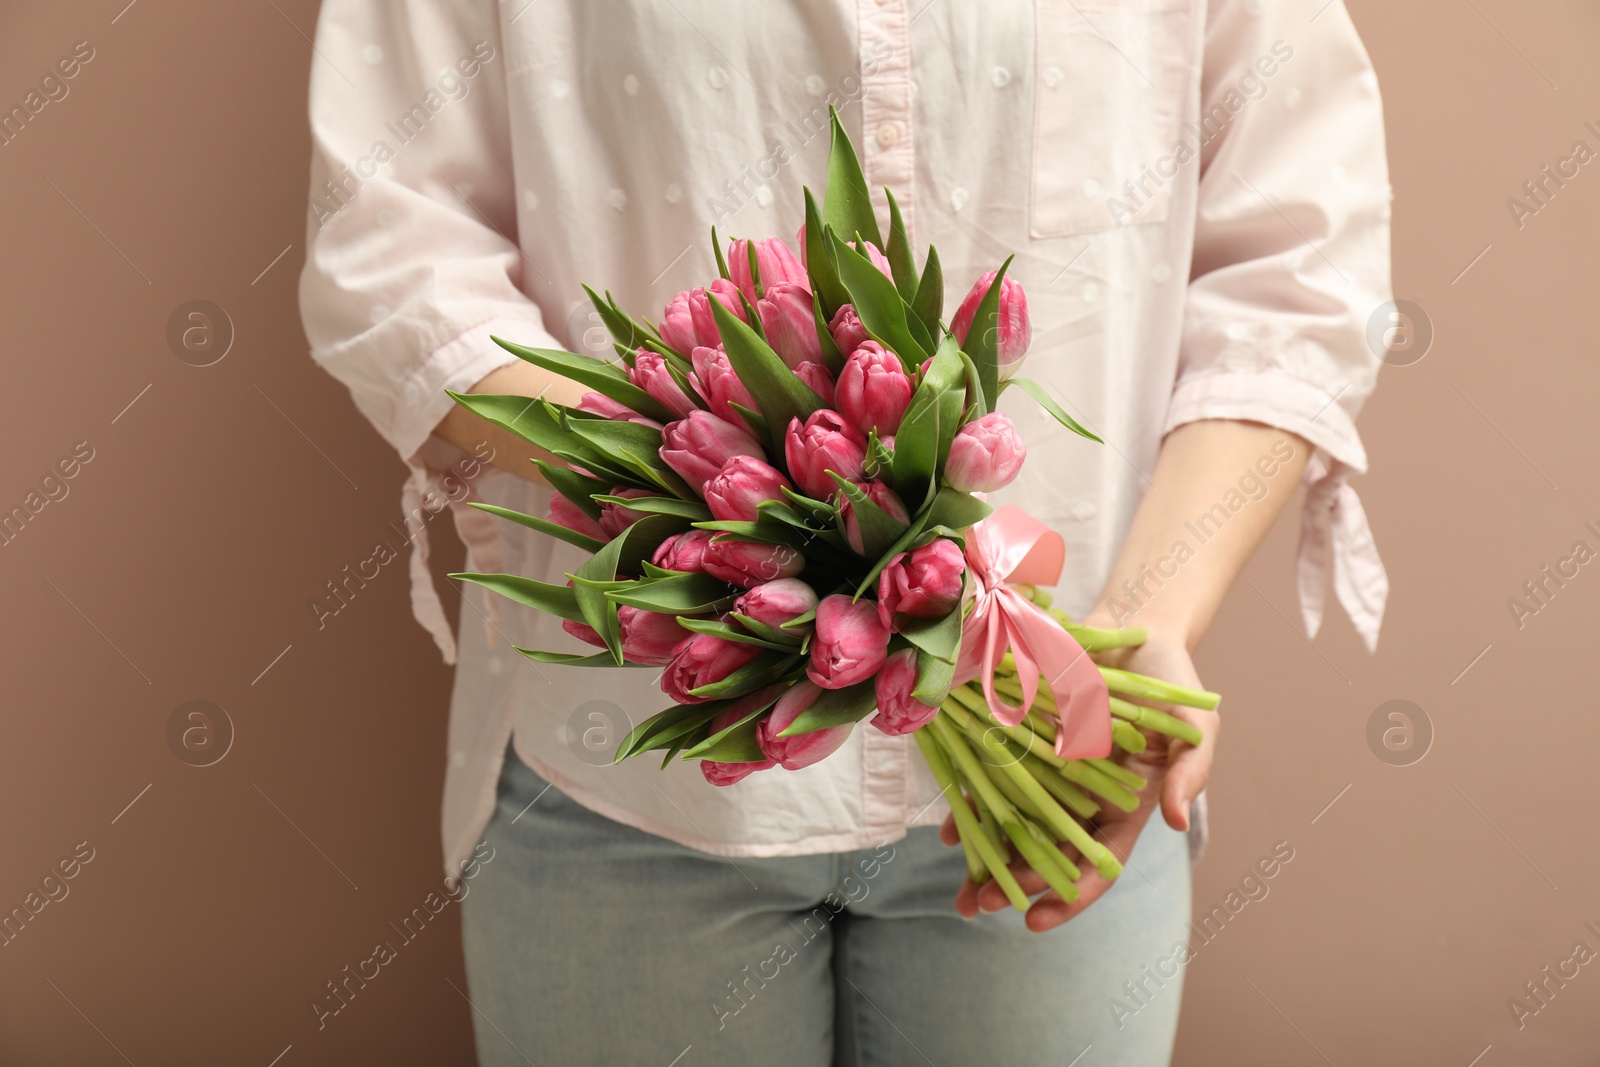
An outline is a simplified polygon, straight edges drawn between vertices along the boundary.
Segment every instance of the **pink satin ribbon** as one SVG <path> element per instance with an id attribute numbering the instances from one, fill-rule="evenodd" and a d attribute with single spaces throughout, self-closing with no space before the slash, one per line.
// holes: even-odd
<path id="1" fill-rule="evenodd" d="M 1112 741 L 1108 691 L 1097 667 L 1081 646 L 1050 616 L 1007 583 L 1049 586 L 1058 581 L 1065 559 L 1065 545 L 1060 535 L 1015 505 L 1005 505 L 966 532 L 966 557 L 977 595 L 963 626 L 955 685 L 980 677 L 988 706 L 997 721 L 1009 726 L 1019 725 L 1036 697 L 1041 673 L 1054 698 L 1059 722 L 1055 744 L 1056 754 L 1068 759 L 1105 757 L 1111 753 Z M 994 673 L 1009 648 L 1016 663 L 1024 701 L 1019 707 L 1008 704 L 994 690 Z"/>

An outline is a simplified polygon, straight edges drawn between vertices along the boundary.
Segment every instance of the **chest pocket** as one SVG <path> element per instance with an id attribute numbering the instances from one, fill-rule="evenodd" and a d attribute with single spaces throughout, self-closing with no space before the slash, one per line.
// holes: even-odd
<path id="1" fill-rule="evenodd" d="M 1165 221 L 1179 170 L 1194 159 L 1173 158 L 1191 73 L 1191 0 L 1035 0 L 1036 51 L 1030 228 L 1034 237 L 1060 237 Z"/>

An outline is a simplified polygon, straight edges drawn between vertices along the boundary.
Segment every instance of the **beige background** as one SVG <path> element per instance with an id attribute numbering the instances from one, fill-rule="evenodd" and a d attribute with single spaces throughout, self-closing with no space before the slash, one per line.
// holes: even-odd
<path id="1" fill-rule="evenodd" d="M 6 369 L 0 400 L 0 504 L 17 502 L 83 440 L 95 456 L 0 555 L 5 740 L 0 746 L 0 910 L 10 910 L 81 840 L 95 857 L 0 955 L 0 1061 L 8 1064 L 469 1063 L 472 1037 L 453 907 L 320 1033 L 306 1004 L 433 887 L 449 673 L 409 616 L 404 572 L 391 566 L 319 634 L 305 603 L 387 531 L 404 469 L 307 355 L 294 300 L 305 222 L 305 93 L 316 0 L 96 2 L 7 6 L 0 23 L 0 103 L 12 104 L 75 42 L 89 40 L 96 56 L 0 157 Z M 1579 0 L 1516 5 L 1505 0 L 1351 0 L 1386 93 L 1393 174 L 1396 288 L 1430 315 L 1438 338 L 1422 363 L 1386 371 L 1360 423 L 1375 469 L 1358 483 L 1394 585 L 1381 652 L 1369 658 L 1337 611 L 1314 644 L 1296 629 L 1292 521 L 1281 522 L 1228 601 L 1198 659 L 1207 684 L 1227 694 L 1228 729 L 1213 788 L 1216 841 L 1197 875 L 1196 910 L 1207 911 L 1279 840 L 1295 857 L 1190 965 L 1177 1064 L 1592 1064 L 1600 1038 L 1600 966 L 1587 966 L 1519 1032 L 1505 1003 L 1600 924 L 1600 860 L 1593 845 L 1595 644 L 1600 567 L 1587 566 L 1518 631 L 1505 601 L 1581 538 L 1600 550 L 1600 473 L 1595 470 L 1595 235 L 1600 216 L 1600 164 L 1590 164 L 1519 231 L 1504 202 L 1580 138 L 1600 149 L 1600 75 L 1592 58 L 1600 14 Z M 172 309 L 194 298 L 223 306 L 238 335 L 222 362 L 200 369 L 174 359 L 163 336 Z M 1365 739 L 1369 716 L 1391 698 L 1419 704 L 1436 734 L 1426 759 L 1402 768 L 1380 762 Z M 187 767 L 167 745 L 167 720 L 193 698 L 221 705 L 238 734 L 214 767 Z"/>

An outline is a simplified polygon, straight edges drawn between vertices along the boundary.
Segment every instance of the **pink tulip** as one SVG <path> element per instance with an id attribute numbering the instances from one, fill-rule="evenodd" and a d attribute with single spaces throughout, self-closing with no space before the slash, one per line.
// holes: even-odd
<path id="1" fill-rule="evenodd" d="M 765 455 L 763 448 L 742 423 L 730 423 L 704 410 L 691 411 L 688 417 L 668 424 L 662 431 L 663 444 L 659 451 L 662 460 L 694 488 L 700 489 L 723 468 L 727 461 L 735 456 L 761 457 Z"/>
<path id="2" fill-rule="evenodd" d="M 704 572 L 721 580 L 747 589 L 780 579 L 796 577 L 805 567 L 805 556 L 786 546 L 765 544 L 723 537 L 712 541 L 707 547 L 702 562 Z"/>
<path id="3" fill-rule="evenodd" d="M 837 594 L 822 599 L 817 609 L 815 634 L 807 676 L 818 685 L 831 689 L 844 688 L 872 677 L 885 663 L 890 632 L 880 619 L 876 605 L 865 599 L 853 603 L 849 595 Z"/>
<path id="4" fill-rule="evenodd" d="M 945 478 L 950 487 L 961 492 L 992 492 L 1010 484 L 1020 471 L 1026 457 L 1026 447 L 1009 417 L 995 411 L 967 424 L 954 436 L 946 462 Z"/>
<path id="5" fill-rule="evenodd" d="M 896 433 L 914 390 L 914 385 L 898 356 L 869 339 L 849 354 L 838 378 L 836 395 L 838 411 L 865 434 L 875 429 L 881 437 Z"/>
<path id="6" fill-rule="evenodd" d="M 727 460 L 719 472 L 704 484 L 704 497 L 714 517 L 719 520 L 755 521 L 759 516 L 757 506 L 761 501 L 785 499 L 781 488 L 794 488 L 783 474 L 763 460 L 747 455 L 737 455 Z"/>
<path id="7" fill-rule="evenodd" d="M 846 356 L 855 351 L 861 344 L 870 339 L 852 304 L 843 304 L 836 311 L 829 324 L 829 330 L 839 351 Z"/>
<path id="8" fill-rule="evenodd" d="M 663 674 L 660 683 L 662 690 L 677 703 L 699 703 L 713 698 L 693 695 L 691 690 L 721 681 L 756 657 L 760 650 L 756 645 L 730 641 L 712 634 L 692 633 L 679 647 Z"/>
<path id="9" fill-rule="evenodd" d="M 690 632 L 681 626 L 674 615 L 649 611 L 624 604 L 618 610 L 621 645 L 625 658 L 630 662 L 664 667 L 671 663 L 679 646 L 690 636 Z"/>
<path id="10" fill-rule="evenodd" d="M 764 759 L 759 761 L 735 763 L 707 760 L 700 761 L 701 773 L 711 785 L 728 786 L 736 783 L 754 772 L 771 768 L 777 765 L 776 760 Z M 715 716 L 710 723 L 710 732 L 715 734 L 741 721 L 756 708 L 772 700 L 772 694 L 777 687 L 770 687 L 740 698 Z"/>
<path id="11" fill-rule="evenodd" d="M 825 406 L 833 407 L 835 394 L 835 384 L 833 376 L 822 363 L 807 360 L 795 368 L 795 374 L 802 382 L 822 399 Z"/>
<path id="12" fill-rule="evenodd" d="M 863 483 L 856 483 L 869 499 L 892 517 L 903 523 L 910 523 L 909 512 L 902 500 L 883 482 L 872 481 Z M 846 540 L 857 554 L 864 554 L 864 542 L 851 501 L 846 496 L 840 508 L 845 527 Z"/>
<path id="13" fill-rule="evenodd" d="M 664 357 L 647 349 L 640 349 L 636 354 L 634 366 L 629 369 L 629 377 L 633 384 L 644 390 L 680 418 L 697 409 L 697 405 L 692 401 L 669 372 Z"/>
<path id="14" fill-rule="evenodd" d="M 571 636 L 597 647 L 606 648 L 605 643 L 597 632 L 584 622 L 574 620 L 562 619 L 561 624 L 562 629 Z"/>
<path id="15" fill-rule="evenodd" d="M 809 584 L 797 578 L 783 578 L 758 585 L 739 596 L 732 605 L 732 611 L 775 628 L 780 628 L 792 620 L 813 611 L 818 605 L 818 596 Z M 789 631 L 801 637 L 810 627 L 796 627 Z"/>
<path id="16" fill-rule="evenodd" d="M 1021 285 L 1008 276 L 1001 283 L 996 327 L 997 331 L 997 362 L 1002 366 L 1018 362 L 1026 352 L 1031 341 L 1031 326 L 1025 294 Z M 981 278 L 963 300 L 951 324 L 951 331 L 959 343 L 965 344 L 979 304 L 993 282 L 998 271 L 990 271 Z"/>
<path id="17" fill-rule="evenodd" d="M 888 657 L 875 682 L 877 712 L 871 721 L 883 733 L 894 736 L 911 733 L 925 725 L 938 713 L 938 707 L 924 704 L 912 695 L 917 681 L 918 659 L 916 649 L 900 649 Z"/>
<path id="18" fill-rule="evenodd" d="M 755 243 L 757 265 L 763 290 L 770 291 L 774 285 L 781 283 L 795 284 L 809 289 L 809 279 L 805 268 L 781 238 L 770 238 Z M 757 298 L 749 264 L 749 241 L 735 238 L 730 244 L 727 259 L 728 270 L 732 282 L 754 303 Z"/>
<path id="19" fill-rule="evenodd" d="M 903 618 L 942 618 L 959 604 L 964 586 L 966 564 L 961 548 L 952 540 L 941 538 L 924 546 L 895 556 L 879 576 L 877 610 L 885 628 L 896 629 Z"/>
<path id="20" fill-rule="evenodd" d="M 855 243 L 860 246 L 855 249 L 863 253 L 871 263 L 875 267 L 887 277 L 892 278 L 892 268 L 885 254 L 874 244 L 868 241 L 863 241 Z"/>
<path id="21" fill-rule="evenodd" d="M 678 293 L 665 309 L 659 331 L 668 345 L 680 353 L 690 353 L 697 346 L 715 347 L 721 340 L 708 300 L 714 295 L 725 308 L 743 321 L 747 318 L 737 288 L 729 280 L 717 278 L 709 288 L 698 288 Z"/>
<path id="22" fill-rule="evenodd" d="M 615 538 L 636 522 L 646 517 L 648 513 L 611 503 L 602 503 L 599 524 L 608 540 Z M 608 495 L 630 498 L 650 497 L 658 495 L 643 489 L 624 487 L 617 487 Z"/>
<path id="23" fill-rule="evenodd" d="M 782 282 L 766 287 L 765 296 L 755 304 L 767 342 L 792 370 L 805 361 L 820 362 L 822 357 L 811 293 L 805 286 Z"/>
<path id="24" fill-rule="evenodd" d="M 798 418 L 791 420 L 785 439 L 785 456 L 790 472 L 803 493 L 818 500 L 831 500 L 837 491 L 837 486 L 827 473 L 830 469 L 849 481 L 862 481 L 865 476 L 866 437 L 834 410 L 820 409 L 811 414 L 802 426 Z"/>
<path id="25" fill-rule="evenodd" d="M 596 520 L 561 494 L 552 492 L 547 520 L 575 532 L 603 541 L 608 539 L 604 530 Z"/>
<path id="26" fill-rule="evenodd" d="M 747 388 L 734 371 L 725 351 L 720 347 L 710 348 L 701 346 L 694 349 L 691 357 L 696 387 L 714 414 L 728 422 L 741 426 L 746 425 L 732 405 L 736 404 L 754 412 L 757 407 Z"/>
<path id="27" fill-rule="evenodd" d="M 576 406 L 576 410 L 599 416 L 612 421 L 625 421 L 659 429 L 662 425 L 655 420 L 647 418 L 628 407 L 598 392 L 590 392 L 583 395 Z"/>
<path id="28" fill-rule="evenodd" d="M 777 736 L 821 696 L 824 689 L 808 681 L 801 681 L 790 687 L 778 700 L 771 713 L 759 721 L 756 734 L 758 743 L 765 754 L 788 770 L 798 770 L 821 761 L 844 744 L 853 728 L 852 723 L 784 738 Z"/>
<path id="29" fill-rule="evenodd" d="M 715 535 L 712 531 L 695 529 L 668 537 L 659 545 L 652 556 L 651 563 L 663 569 L 683 572 L 698 573 L 703 572 L 703 557 L 707 546 Z"/>

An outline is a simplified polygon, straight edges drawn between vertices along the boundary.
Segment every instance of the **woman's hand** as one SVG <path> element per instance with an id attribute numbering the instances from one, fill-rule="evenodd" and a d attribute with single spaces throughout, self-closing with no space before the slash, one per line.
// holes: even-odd
<path id="1" fill-rule="evenodd" d="M 1118 751 L 1118 762 L 1148 780 L 1135 811 L 1128 814 L 1106 803 L 1092 825 L 1095 835 L 1127 866 L 1137 839 L 1159 803 L 1168 824 L 1179 832 L 1189 829 L 1192 803 L 1206 785 L 1215 748 L 1220 720 L 1218 713 L 1154 703 L 1150 704 L 1202 729 L 1205 738 L 1199 748 L 1163 734 L 1143 731 L 1150 745 L 1138 756 Z M 1094 903 L 1112 885 L 1068 845 L 1064 851 L 1085 873 L 1076 883 L 1081 895 L 1071 905 L 1063 901 L 1024 861 L 1014 860 L 1011 869 L 1025 893 L 1036 898 L 1025 917 L 1029 929 L 1039 933 L 1061 925 Z M 1101 663 L 1194 688 L 1202 688 L 1185 642 L 1154 635 L 1141 647 L 1111 651 L 1095 657 Z M 966 918 L 1011 907 L 1004 893 L 992 880 L 980 886 L 968 880 L 957 893 L 956 910 Z M 947 845 L 959 844 L 953 819 L 948 817 L 940 833 Z M 1089 618 L 1086 625 L 1110 626 L 1109 618 Z"/>

